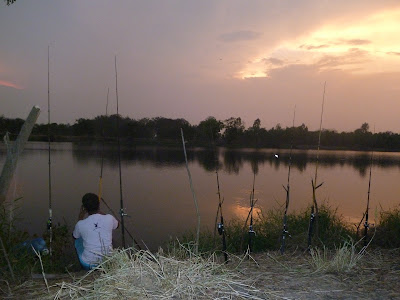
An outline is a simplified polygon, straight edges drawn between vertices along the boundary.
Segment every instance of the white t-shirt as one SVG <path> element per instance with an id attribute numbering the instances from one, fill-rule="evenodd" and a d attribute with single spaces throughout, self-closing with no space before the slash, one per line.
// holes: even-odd
<path id="1" fill-rule="evenodd" d="M 98 263 L 104 255 L 108 254 L 112 247 L 112 231 L 118 227 L 118 221 L 111 215 L 93 214 L 82 220 L 78 221 L 73 232 L 73 237 L 77 239 L 82 237 L 84 250 L 82 254 L 82 260 L 90 264 Z"/>

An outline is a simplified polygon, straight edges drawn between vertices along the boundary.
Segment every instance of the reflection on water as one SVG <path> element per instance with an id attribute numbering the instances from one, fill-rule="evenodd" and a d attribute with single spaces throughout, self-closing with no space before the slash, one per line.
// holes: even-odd
<path id="1" fill-rule="evenodd" d="M 122 148 L 122 176 L 125 208 L 129 215 L 125 224 L 138 241 L 142 241 L 153 250 L 162 242 L 196 226 L 196 215 L 185 167 L 185 162 L 182 149 L 151 147 Z M 251 149 L 235 150 L 219 148 L 216 155 L 211 149 L 188 149 L 188 160 L 200 209 L 202 226 L 213 226 L 218 202 L 215 169 L 218 164 L 221 193 L 224 199 L 224 215 L 227 221 L 235 217 L 245 218 L 248 214 L 250 193 L 253 181 L 253 173 L 256 172 L 255 193 L 258 209 L 283 208 L 286 194 L 281 185 L 287 183 L 287 172 L 289 161 L 289 151 L 272 149 L 255 150 Z M 72 227 L 76 222 L 82 195 L 87 192 L 97 192 L 102 151 L 102 145 L 77 146 L 70 143 L 53 143 L 52 149 L 53 214 L 55 222 L 65 222 Z M 319 177 L 324 183 L 317 195 L 319 202 L 324 202 L 336 208 L 348 220 L 357 222 L 361 217 L 366 205 L 370 159 L 370 153 L 346 151 L 320 151 Z M 29 143 L 19 162 L 14 189 L 10 193 L 11 197 L 23 196 L 20 205 L 20 215 L 23 227 L 29 229 L 30 233 L 40 233 L 45 230 L 48 213 L 48 166 L 47 145 L 43 143 Z M 398 184 L 400 161 L 400 153 L 374 153 L 371 193 L 371 207 L 393 208 L 399 204 L 400 188 Z M 316 151 L 294 150 L 292 156 L 291 197 L 289 212 L 302 210 L 311 204 L 311 179 L 315 171 Z M 104 152 L 103 193 L 104 198 L 114 211 L 119 211 L 119 184 L 117 147 L 107 145 Z M 2 166 L 5 158 L 5 149 L 0 148 L 0 162 Z M 120 238 L 117 233 L 115 238 L 118 243 Z"/>
<path id="2" fill-rule="evenodd" d="M 245 163 L 250 163 L 253 171 L 257 174 L 260 166 L 267 164 L 277 170 L 288 167 L 289 161 L 289 150 L 273 149 L 253 150 L 255 149 L 234 150 L 222 148 L 217 148 L 216 152 L 210 149 L 194 148 L 196 149 L 188 149 L 188 162 L 196 162 L 203 167 L 205 171 L 214 172 L 217 164 L 220 169 L 229 174 L 239 174 Z M 122 149 L 121 160 L 128 165 L 139 163 L 144 166 L 149 165 L 153 167 L 181 167 L 185 164 L 182 149 L 173 148 L 141 147 Z M 369 152 L 343 151 L 320 151 L 319 158 L 319 165 L 322 167 L 332 167 L 339 166 L 352 167 L 363 177 L 367 175 L 369 169 L 371 153 Z M 316 151 L 310 150 L 293 150 L 292 155 L 292 167 L 302 172 L 306 169 L 309 164 L 315 165 L 316 159 Z M 91 160 L 98 160 L 98 156 L 101 155 L 102 148 L 99 146 L 86 147 L 76 146 L 72 148 L 73 158 L 79 163 L 84 164 Z M 398 153 L 376 152 L 374 154 L 373 165 L 383 168 L 391 168 L 395 166 L 400 167 L 400 157 Z M 118 163 L 117 147 L 107 147 L 104 152 L 104 156 L 107 160 L 108 165 L 115 167 Z M 218 162 L 214 157 L 219 157 Z"/>

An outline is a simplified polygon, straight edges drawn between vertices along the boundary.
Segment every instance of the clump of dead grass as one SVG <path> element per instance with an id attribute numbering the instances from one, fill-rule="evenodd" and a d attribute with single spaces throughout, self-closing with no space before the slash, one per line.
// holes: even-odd
<path id="1" fill-rule="evenodd" d="M 54 294 L 48 294 L 48 298 L 57 299 L 141 299 L 145 298 L 158 299 L 261 299 L 257 296 L 260 292 L 252 284 L 252 282 L 246 279 L 233 269 L 219 262 L 215 254 L 205 258 L 190 253 L 185 259 L 176 258 L 171 256 L 165 256 L 161 250 L 156 255 L 148 251 L 138 251 L 131 249 L 117 250 L 94 270 L 79 279 L 71 283 L 64 282 L 57 284 L 59 288 Z M 100 274 L 93 279 L 90 273 L 94 272 Z M 189 248 L 183 248 L 185 252 Z"/>
<path id="2" fill-rule="evenodd" d="M 346 241 L 339 247 L 332 251 L 325 247 L 321 248 L 311 248 L 310 251 L 311 259 L 310 257 L 310 262 L 316 272 L 334 272 L 338 273 L 347 272 L 351 271 L 361 260 L 365 253 L 366 247 L 362 247 L 360 251 L 358 246 L 357 248 L 358 242 L 354 243 L 351 239 Z"/>

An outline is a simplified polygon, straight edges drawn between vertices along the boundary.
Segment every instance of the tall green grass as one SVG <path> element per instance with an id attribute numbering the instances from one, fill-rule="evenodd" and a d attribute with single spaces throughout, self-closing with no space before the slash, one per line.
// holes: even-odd
<path id="1" fill-rule="evenodd" d="M 369 235 L 375 235 L 371 243 L 372 245 L 384 248 L 400 248 L 400 208 L 395 208 L 388 211 L 381 211 L 379 217 L 378 223 L 375 228 L 371 227 L 368 231 Z"/>
<path id="2" fill-rule="evenodd" d="M 334 249 L 341 246 L 350 238 L 357 239 L 356 232 L 338 215 L 337 210 L 323 204 L 319 209 L 318 226 L 318 236 L 314 233 L 313 240 L 313 247 L 325 247 L 329 249 Z M 283 225 L 283 212 L 278 210 L 270 210 L 265 212 L 262 211 L 255 216 L 253 226 L 256 236 L 252 238 L 253 244 L 253 252 L 259 252 L 269 250 L 277 250 L 280 248 Z M 299 249 L 303 250 L 307 249 L 307 240 L 310 215 L 310 210 L 306 209 L 298 213 L 288 214 L 287 225 L 289 233 L 287 236 L 286 249 Z M 240 219 L 234 219 L 226 223 L 225 227 L 227 246 L 227 251 L 231 253 L 241 253 L 247 251 L 248 241 L 248 223 L 245 227 L 244 220 Z M 217 251 L 222 249 L 221 237 L 217 235 L 214 239 L 213 230 L 205 229 L 201 231 L 200 238 L 199 251 L 203 253 Z M 190 230 L 179 238 L 180 242 L 187 243 L 194 240 L 194 233 Z"/>
<path id="3" fill-rule="evenodd" d="M 362 238 L 364 231 L 362 226 L 358 236 L 355 226 L 344 221 L 342 217 L 338 214 L 337 210 L 327 205 L 323 205 L 319 208 L 318 225 L 318 236 L 315 230 L 312 241 L 312 247 L 323 249 L 327 251 L 345 248 L 349 245 L 349 241 L 356 241 Z M 253 252 L 259 252 L 269 250 L 276 250 L 280 249 L 283 224 L 283 212 L 279 210 L 271 210 L 264 212 L 262 211 L 255 215 L 253 227 L 256 235 L 253 239 Z M 368 232 L 369 247 L 396 248 L 400 248 L 400 208 L 396 208 L 386 211 L 381 211 L 378 219 L 378 213 L 375 217 L 377 224 L 370 224 Z M 310 210 L 306 209 L 297 213 L 289 214 L 287 220 L 287 226 L 289 233 L 286 237 L 286 250 L 292 250 L 296 249 L 303 250 L 307 250 L 307 244 L 308 230 L 310 215 Z M 227 246 L 227 251 L 231 253 L 242 253 L 246 251 L 248 243 L 248 223 L 245 227 L 245 220 L 239 219 L 234 219 L 226 222 L 225 227 Z M 221 251 L 222 247 L 221 237 L 218 234 L 214 239 L 213 230 L 205 229 L 201 231 L 200 238 L 199 252 L 206 253 L 217 251 Z M 180 243 L 188 243 L 194 240 L 193 232 L 189 231 L 179 238 Z M 363 243 L 356 243 L 357 247 L 361 248 Z"/>
<path id="4" fill-rule="evenodd" d="M 24 252 L 16 250 L 17 245 L 28 239 L 29 235 L 25 232 L 17 229 L 15 225 L 15 216 L 17 211 L 18 201 L 21 199 L 15 199 L 12 206 L 4 204 L 0 205 L 0 237 L 1 241 L 0 246 L 0 278 L 3 278 L 11 280 L 15 280 L 21 277 L 25 274 L 28 274 L 35 260 L 29 255 L 27 251 Z M 10 215 L 14 216 L 13 221 L 10 221 Z"/>
<path id="5" fill-rule="evenodd" d="M 12 208 L 7 203 L 0 205 L 0 277 L 8 282 L 14 281 L 16 283 L 22 282 L 31 276 L 32 273 L 41 273 L 41 268 L 39 259 L 30 248 L 21 246 L 23 242 L 37 238 L 37 236 L 31 236 L 25 231 L 18 228 L 19 218 L 14 216 L 18 216 L 18 201 L 15 201 Z M 67 225 L 58 224 L 53 226 L 53 231 L 52 256 L 46 255 L 42 255 L 41 257 L 46 273 L 57 273 L 78 270 L 80 269 L 79 263 L 76 256 L 72 239 L 71 231 Z M 49 248 L 48 235 L 46 231 L 43 236 Z M 10 220 L 10 209 L 12 209 L 14 217 Z"/>

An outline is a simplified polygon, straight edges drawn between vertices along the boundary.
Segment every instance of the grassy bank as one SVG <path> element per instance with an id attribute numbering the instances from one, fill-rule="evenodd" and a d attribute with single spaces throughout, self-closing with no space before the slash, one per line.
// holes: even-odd
<path id="1" fill-rule="evenodd" d="M 17 225 L 19 221 L 17 215 L 18 200 L 11 205 L 7 203 L 0 206 L 0 277 L 7 282 L 16 284 L 21 283 L 32 277 L 32 274 L 40 274 L 43 268 L 50 273 L 64 273 L 68 271 L 75 271 L 80 269 L 76 256 L 71 235 L 71 230 L 67 225 L 53 224 L 52 255 L 41 253 L 36 254 L 30 245 L 31 241 L 39 236 L 31 236 L 25 231 L 19 229 Z M 48 233 L 46 230 L 42 236 L 46 243 L 49 248 L 49 238 Z M 10 222 L 10 216 L 12 216 L 12 220 Z M 0 286 L 5 282 L 0 282 Z"/>
<path id="2" fill-rule="evenodd" d="M 185 256 L 175 256 L 171 253 L 167 254 L 160 250 L 156 253 L 131 249 L 117 250 L 112 256 L 105 258 L 104 262 L 94 271 L 70 274 L 69 278 L 45 281 L 41 279 L 28 281 L 10 288 L 4 298 L 11 299 L 399 299 L 400 289 L 398 282 L 400 275 L 399 250 L 376 250 L 366 251 L 349 260 L 342 253 L 352 253 L 352 247 L 345 246 L 338 250 L 339 255 L 330 255 L 326 252 L 319 259 L 299 251 L 287 252 L 284 256 L 273 250 L 252 255 L 251 260 L 242 255 L 238 256 L 230 254 L 229 264 L 222 263 L 220 258 L 214 254 L 197 256 L 192 253 L 187 246 L 180 244 L 175 249 L 175 253 Z"/>
<path id="3" fill-rule="evenodd" d="M 39 258 L 27 249 L 15 251 L 20 243 L 31 238 L 25 232 L 18 230 L 14 224 L 7 222 L 7 211 L 3 206 L 0 216 L 0 237 L 4 247 L 0 243 L 0 277 L 9 283 L 20 283 L 31 277 L 31 273 L 42 274 L 42 265 L 46 273 L 61 273 L 79 271 L 80 267 L 74 251 L 71 235 L 71 228 L 65 225 L 54 226 L 53 255 Z M 345 247 L 347 255 L 355 255 L 363 248 L 363 242 L 356 243 L 362 238 L 362 233 L 358 234 L 355 226 L 347 224 L 338 214 L 336 210 L 326 206 L 321 206 L 319 210 L 318 231 L 313 235 L 312 246 L 316 263 L 322 258 L 333 257 L 334 253 L 341 251 Z M 283 213 L 277 210 L 265 211 L 258 211 L 254 219 L 254 230 L 256 234 L 253 238 L 253 249 L 255 254 L 279 250 L 281 243 Z M 394 249 L 400 247 L 400 209 L 394 209 L 390 211 L 382 211 L 378 217 L 379 220 L 375 227 L 371 226 L 369 230 L 370 248 L 383 248 Z M 298 252 L 303 254 L 307 248 L 307 241 L 310 211 L 305 210 L 300 212 L 288 215 L 287 227 L 291 237 L 287 236 L 286 253 Z M 248 225 L 242 220 L 237 219 L 228 221 L 225 225 L 227 251 L 232 255 L 242 255 L 246 252 L 248 245 Z M 220 236 L 212 230 L 206 229 L 201 231 L 199 247 L 202 258 L 217 255 L 221 261 L 222 242 Z M 194 232 L 189 232 L 163 247 L 168 255 L 180 258 L 187 258 L 187 253 L 191 253 L 195 236 Z M 48 243 L 48 238 L 45 232 L 44 237 Z"/>
<path id="4" fill-rule="evenodd" d="M 357 233 L 355 229 L 344 221 L 342 217 L 338 215 L 337 210 L 327 206 L 321 206 L 319 209 L 318 224 L 315 228 L 312 240 L 312 246 L 317 247 L 324 247 L 332 249 L 341 245 L 350 239 L 357 240 Z M 283 212 L 276 210 L 270 210 L 265 212 L 261 211 L 254 215 L 253 229 L 257 233 L 252 239 L 254 253 L 269 250 L 279 250 L 281 246 L 281 242 L 283 226 Z M 286 249 L 291 250 L 298 249 L 303 250 L 307 249 L 308 232 L 310 217 L 310 209 L 288 215 L 287 222 L 287 228 L 289 232 L 286 236 Z M 245 220 L 238 219 L 234 219 L 225 224 L 225 229 L 227 245 L 227 251 L 231 253 L 242 253 L 247 250 L 249 237 L 249 223 L 245 224 Z M 214 232 L 206 229 L 201 231 L 199 246 L 199 251 L 205 253 L 210 253 L 216 251 L 221 250 L 221 239 L 218 233 L 214 236 Z M 181 237 L 180 242 L 187 243 L 195 240 L 195 233 L 190 231 Z"/>

